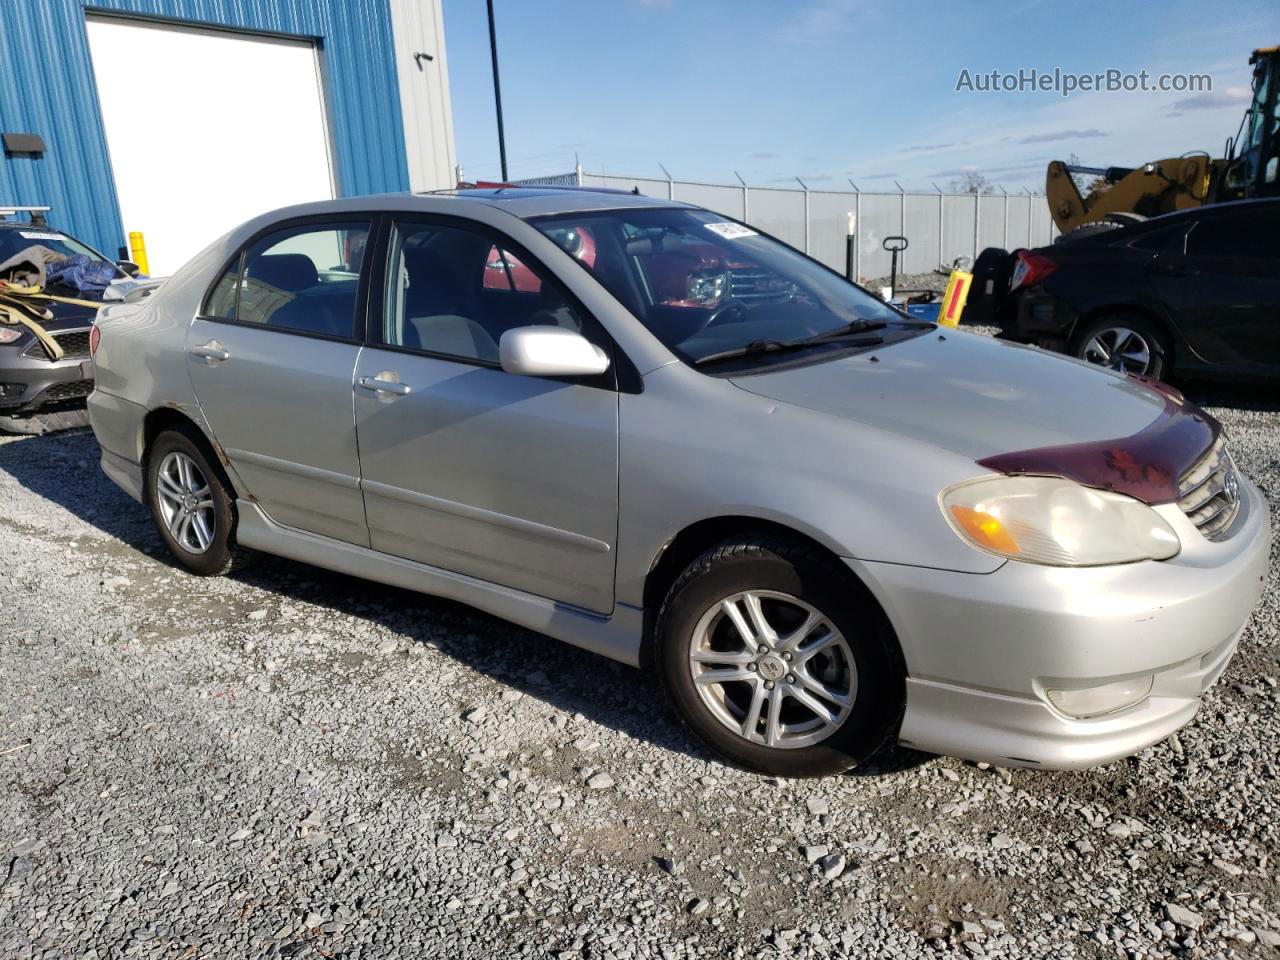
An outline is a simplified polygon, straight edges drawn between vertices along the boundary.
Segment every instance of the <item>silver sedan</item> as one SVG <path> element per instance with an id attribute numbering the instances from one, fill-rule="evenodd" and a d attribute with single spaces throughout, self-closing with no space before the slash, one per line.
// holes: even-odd
<path id="1" fill-rule="evenodd" d="M 658 674 L 678 715 L 712 750 L 733 763 L 786 776 L 830 774 L 861 762 L 892 739 L 923 750 L 1009 765 L 1073 769 L 1140 751 L 1192 720 L 1203 692 L 1225 669 L 1260 592 L 1269 542 L 1269 511 L 1254 485 L 1236 471 L 1219 425 L 1170 388 L 906 317 L 784 244 L 705 209 L 603 191 L 502 189 L 338 200 L 277 211 L 239 227 L 207 248 L 146 301 L 106 309 L 95 331 L 96 388 L 88 403 L 106 474 L 149 508 L 173 556 L 195 574 L 224 574 L 246 547 L 461 601 L 543 633 Z"/>

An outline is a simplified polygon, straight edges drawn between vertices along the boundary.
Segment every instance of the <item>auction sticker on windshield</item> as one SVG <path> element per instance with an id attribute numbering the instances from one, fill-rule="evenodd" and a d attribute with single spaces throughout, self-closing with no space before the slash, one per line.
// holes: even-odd
<path id="1" fill-rule="evenodd" d="M 725 239 L 735 239 L 758 235 L 756 231 L 737 223 L 729 222 L 717 222 L 702 225 L 707 229 Z"/>
<path id="2" fill-rule="evenodd" d="M 20 235 L 25 239 L 38 240 L 64 240 L 65 236 L 59 233 L 49 232 L 19 231 Z"/>

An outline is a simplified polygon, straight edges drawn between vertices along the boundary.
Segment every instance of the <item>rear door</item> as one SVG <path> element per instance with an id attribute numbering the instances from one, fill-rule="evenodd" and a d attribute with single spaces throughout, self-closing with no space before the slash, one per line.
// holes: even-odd
<path id="1" fill-rule="evenodd" d="M 1151 279 L 1160 297 L 1174 309 L 1175 320 L 1193 351 L 1208 363 L 1247 373 L 1272 374 L 1280 370 L 1280 204 L 1261 204 L 1237 210 L 1213 210 L 1193 225 L 1186 238 L 1185 255 L 1160 256 L 1153 262 Z"/>
<path id="2" fill-rule="evenodd" d="M 462 220 L 405 220 L 394 225 L 386 258 L 384 309 L 371 315 L 370 345 L 362 352 L 356 374 L 355 405 L 365 503 L 371 542 L 375 549 L 601 613 L 612 611 L 618 503 L 618 397 L 611 374 L 582 381 L 510 375 L 501 369 L 497 346 L 505 330 L 532 323 L 577 329 L 611 349 L 594 322 L 548 273 L 497 233 Z M 528 276 L 522 285 L 489 268 L 495 244 L 509 263 L 518 261 Z"/>
<path id="3" fill-rule="evenodd" d="M 272 519 L 283 525 L 367 546 L 352 398 L 354 372 L 362 338 L 367 279 L 362 260 L 372 221 L 358 218 L 337 220 L 312 218 L 279 227 L 251 242 L 225 270 L 187 334 L 188 366 L 196 395 L 211 430 L 246 489 Z"/>

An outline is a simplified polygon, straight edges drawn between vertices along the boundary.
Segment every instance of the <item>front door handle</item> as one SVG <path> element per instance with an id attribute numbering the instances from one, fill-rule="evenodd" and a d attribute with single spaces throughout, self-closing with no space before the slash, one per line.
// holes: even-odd
<path id="1" fill-rule="evenodd" d="M 358 382 L 359 386 L 371 392 L 393 394 L 399 396 L 408 395 L 411 391 L 410 386 L 400 382 L 396 379 L 389 379 L 396 374 L 385 371 L 375 376 L 362 377 Z"/>
<path id="2" fill-rule="evenodd" d="M 206 360 L 209 364 L 224 361 L 230 358 L 230 353 L 224 349 L 216 339 L 194 347 L 190 351 L 192 355 Z"/>

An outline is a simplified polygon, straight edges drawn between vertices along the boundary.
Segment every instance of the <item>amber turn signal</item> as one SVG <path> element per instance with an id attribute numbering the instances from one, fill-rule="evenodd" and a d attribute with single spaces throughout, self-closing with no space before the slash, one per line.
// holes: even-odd
<path id="1" fill-rule="evenodd" d="M 997 517 L 983 511 L 959 505 L 952 505 L 950 509 L 957 523 L 975 542 L 1003 554 L 1018 554 L 1020 549 L 1017 543 Z"/>

